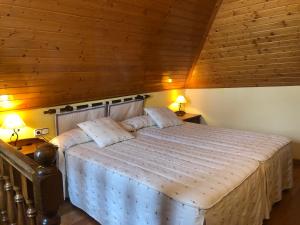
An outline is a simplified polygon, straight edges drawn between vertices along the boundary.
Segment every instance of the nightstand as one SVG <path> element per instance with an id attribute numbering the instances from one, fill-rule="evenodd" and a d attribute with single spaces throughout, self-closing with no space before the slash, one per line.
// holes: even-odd
<path id="1" fill-rule="evenodd" d="M 182 119 L 183 121 L 188 122 L 199 124 L 201 124 L 201 115 L 197 114 L 192 114 L 186 113 L 186 114 L 182 116 L 178 116 L 178 118 Z"/>
<path id="2" fill-rule="evenodd" d="M 17 146 L 14 145 L 15 142 L 9 142 L 7 143 L 13 146 L 13 147 L 21 147 L 20 152 L 30 157 L 33 157 L 35 151 L 37 147 L 41 144 L 45 143 L 45 140 L 37 138 L 27 138 L 29 139 L 24 139 L 18 140 L 17 145 Z"/>

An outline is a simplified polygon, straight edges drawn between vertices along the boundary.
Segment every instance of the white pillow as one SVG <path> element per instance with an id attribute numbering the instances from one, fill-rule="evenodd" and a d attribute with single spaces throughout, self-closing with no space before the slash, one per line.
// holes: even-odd
<path id="1" fill-rule="evenodd" d="M 182 125 L 183 123 L 183 121 L 177 117 L 175 113 L 169 109 L 165 107 L 162 107 L 158 108 L 155 107 L 151 108 L 145 108 L 146 113 L 151 117 L 159 128 L 171 127 L 172 126 Z"/>
<path id="2" fill-rule="evenodd" d="M 96 142 L 99 147 L 104 147 L 123 141 L 134 138 L 134 136 L 133 136 L 125 130 L 116 122 L 110 118 L 106 117 L 107 118 L 102 118 L 77 124 L 80 128 Z"/>
<path id="3" fill-rule="evenodd" d="M 143 116 L 139 116 L 135 117 L 125 120 L 120 123 L 122 127 L 126 129 L 126 130 L 131 132 L 147 127 L 153 126 L 155 125 L 154 121 L 150 118 L 150 116 L 145 115 Z"/>
<path id="4" fill-rule="evenodd" d="M 51 140 L 50 142 L 55 145 L 58 146 L 59 149 L 63 151 L 73 146 L 84 143 L 92 141 L 92 140 L 85 132 L 78 128 L 76 128 L 63 133 L 56 137 Z"/>

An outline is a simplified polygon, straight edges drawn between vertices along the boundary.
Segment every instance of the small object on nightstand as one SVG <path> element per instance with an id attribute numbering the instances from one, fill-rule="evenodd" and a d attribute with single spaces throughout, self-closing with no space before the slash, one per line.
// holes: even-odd
<path id="1" fill-rule="evenodd" d="M 187 102 L 184 96 L 178 96 L 176 100 L 176 102 L 178 105 L 179 106 L 178 111 L 175 112 L 177 116 L 183 116 L 187 113 L 186 112 L 182 110 L 182 105 L 186 103 L 187 103 Z"/>
<path id="2" fill-rule="evenodd" d="M 186 113 L 185 115 L 181 116 L 179 116 L 179 118 L 186 122 L 196 123 L 197 124 L 201 124 L 201 115 L 197 114 L 192 114 Z"/>
<path id="3" fill-rule="evenodd" d="M 37 138 L 29 138 L 27 139 L 22 139 L 18 141 L 16 147 L 14 144 L 14 142 L 8 142 L 8 144 L 10 144 L 14 146 L 14 147 L 20 148 L 20 151 L 21 153 L 30 157 L 33 157 L 33 155 L 36 150 L 38 146 L 46 142 L 45 141 L 45 140 Z"/>

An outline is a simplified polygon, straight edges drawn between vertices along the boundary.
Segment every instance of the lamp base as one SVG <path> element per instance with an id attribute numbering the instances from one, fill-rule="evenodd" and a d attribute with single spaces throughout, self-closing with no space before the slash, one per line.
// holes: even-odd
<path id="1" fill-rule="evenodd" d="M 175 112 L 177 116 L 183 116 L 187 113 L 186 112 L 181 110 L 176 112 Z"/>

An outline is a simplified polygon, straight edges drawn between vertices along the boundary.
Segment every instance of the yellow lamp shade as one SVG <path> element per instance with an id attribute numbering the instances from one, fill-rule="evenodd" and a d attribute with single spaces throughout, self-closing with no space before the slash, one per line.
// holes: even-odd
<path id="1" fill-rule="evenodd" d="M 26 125 L 20 116 L 16 114 L 11 114 L 7 116 L 6 116 L 3 123 L 1 128 L 6 129 L 19 129 L 25 127 Z"/>
<path id="2" fill-rule="evenodd" d="M 184 96 L 181 95 L 177 97 L 176 102 L 177 103 L 183 104 L 187 103 L 187 102 Z"/>

